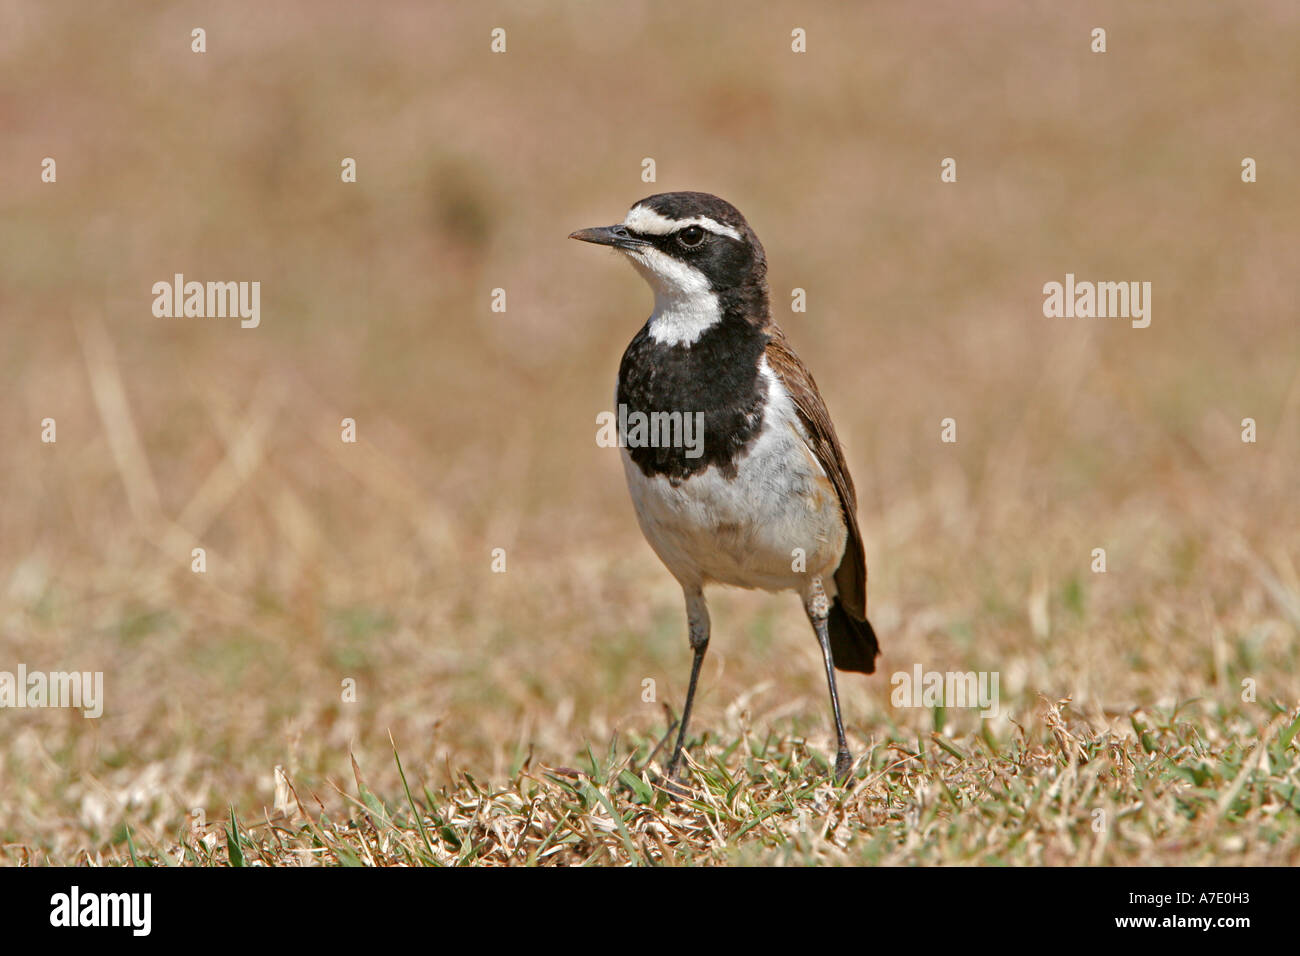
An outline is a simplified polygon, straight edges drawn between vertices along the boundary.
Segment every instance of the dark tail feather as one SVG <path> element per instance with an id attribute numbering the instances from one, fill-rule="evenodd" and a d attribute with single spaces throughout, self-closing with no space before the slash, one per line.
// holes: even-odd
<path id="1" fill-rule="evenodd" d="M 839 670 L 871 674 L 875 672 L 875 658 L 880 651 L 876 636 L 869 621 L 855 619 L 846 610 L 837 596 L 833 601 L 828 620 L 828 630 L 834 666 Z"/>

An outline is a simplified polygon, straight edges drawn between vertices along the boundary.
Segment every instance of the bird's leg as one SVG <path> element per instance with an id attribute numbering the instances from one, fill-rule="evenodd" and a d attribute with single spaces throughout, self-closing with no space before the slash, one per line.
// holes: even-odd
<path id="1" fill-rule="evenodd" d="M 836 730 L 838 750 L 835 766 L 835 778 L 837 783 L 845 783 L 852 767 L 852 758 L 847 745 L 838 696 L 834 664 L 831 651 L 828 629 L 829 602 L 819 578 L 813 578 L 809 589 L 805 596 L 805 610 L 815 630 L 823 655 Z"/>
<path id="2" fill-rule="evenodd" d="M 677 772 L 681 757 L 701 666 L 708 646 L 710 631 L 710 620 L 701 587 L 684 587 L 688 619 L 689 639 L 694 655 L 687 696 L 681 718 L 676 743 L 667 771 L 667 778 L 671 781 L 677 779 Z"/>

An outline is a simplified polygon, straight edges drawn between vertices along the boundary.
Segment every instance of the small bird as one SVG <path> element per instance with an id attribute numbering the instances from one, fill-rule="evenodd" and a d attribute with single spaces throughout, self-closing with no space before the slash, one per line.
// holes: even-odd
<path id="1" fill-rule="evenodd" d="M 708 584 L 798 592 L 822 650 L 837 735 L 836 780 L 845 781 L 852 767 L 839 704 L 835 670 L 873 673 L 880 647 L 866 613 L 866 563 L 856 515 L 855 490 L 831 420 L 815 382 L 771 317 L 764 248 L 740 212 L 725 200 L 699 191 L 653 194 L 633 205 L 621 224 L 575 231 L 569 238 L 612 247 L 625 255 L 654 291 L 653 313 L 624 351 L 615 394 L 621 420 L 658 414 L 662 423 L 698 421 L 703 441 L 651 442 L 643 434 L 620 436 L 623 466 L 640 527 L 649 544 L 683 588 L 693 660 L 687 695 L 667 776 L 676 781 L 700 670 L 710 639 L 710 620 L 703 590 Z"/>

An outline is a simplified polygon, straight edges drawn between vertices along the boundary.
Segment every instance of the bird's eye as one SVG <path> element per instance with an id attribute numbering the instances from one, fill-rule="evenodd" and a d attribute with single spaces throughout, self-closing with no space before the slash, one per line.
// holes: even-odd
<path id="1" fill-rule="evenodd" d="M 702 243 L 705 234 L 703 229 L 699 226 L 692 225 L 681 230 L 678 234 L 678 239 L 681 244 L 687 247 L 694 247 L 698 246 Z"/>

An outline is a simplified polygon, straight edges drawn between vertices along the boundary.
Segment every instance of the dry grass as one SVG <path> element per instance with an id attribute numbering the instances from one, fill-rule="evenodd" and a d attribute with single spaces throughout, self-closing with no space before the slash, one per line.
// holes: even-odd
<path id="1" fill-rule="evenodd" d="M 1185 864 L 1295 865 L 1294 815 L 1300 810 L 1295 741 L 1300 714 L 1279 715 L 1257 740 L 1252 726 L 1239 716 L 1225 722 L 1240 729 L 1230 739 L 1204 727 L 1218 727 L 1224 715 L 1130 714 L 1131 734 L 1097 729 L 1067 715 L 1067 701 L 1043 702 L 1042 716 L 1004 742 L 974 734 L 961 745 L 941 735 L 876 744 L 847 787 L 830 786 L 828 756 L 797 737 L 756 736 L 747 728 L 734 740 L 702 747 L 690 762 L 691 796 L 675 800 L 637 767 L 651 742 L 613 742 L 606 754 L 586 753 L 582 768 L 533 767 L 531 754 L 505 783 L 492 786 L 463 771 L 451 786 L 415 797 L 394 753 L 403 787 L 386 800 L 368 786 L 358 765 L 353 764 L 355 793 L 303 794 L 277 770 L 275 803 L 257 819 L 193 820 L 171 839 L 142 845 L 129 832 L 111 862 L 139 865 L 403 865 L 966 864 L 1142 864 L 1176 859 Z M 333 819 L 325 806 L 345 799 L 347 814 Z"/>
<path id="2" fill-rule="evenodd" d="M 471 862 L 1298 863 L 1300 856 L 1296 723 L 1300 689 L 1300 333 L 1295 310 L 1297 88 L 1300 22 L 1287 2 L 1255 5 L 1249 18 L 1205 1 L 1164 13 L 1122 5 L 1013 4 L 960 27 L 962 5 L 709 5 L 690 32 L 661 4 L 614 12 L 579 3 L 481 13 L 451 5 L 393 5 L 381 18 L 340 2 L 266 8 L 9 6 L 0 16 L 0 99 L 8 148 L 1 157 L 0 410 L 0 668 L 103 670 L 108 704 L 99 721 L 64 711 L 0 711 L 0 858 L 10 863 Z M 830 721 L 816 647 L 793 597 L 720 591 L 694 731 L 696 800 L 668 803 L 634 773 L 665 729 L 664 702 L 680 706 L 689 664 L 679 592 L 639 538 L 615 454 L 594 445 L 595 414 L 608 406 L 618 358 L 649 298 L 628 268 L 563 239 L 571 229 L 611 221 L 644 193 L 702 188 L 734 200 L 766 242 L 778 317 L 828 396 L 859 488 L 882 673 L 841 683 L 860 766 L 847 794 L 824 785 Z M 263 282 L 262 327 L 152 317 L 150 285 L 173 275 Z M 1066 274 L 1153 282 L 1153 325 L 1042 318 L 1041 286 Z M 923 668 L 999 672 L 1003 715 L 892 707 L 889 674 Z M 939 158 L 958 157 L 959 184 L 938 184 Z M 508 27 L 509 54 L 488 54 L 488 30 Z M 340 157 L 358 157 L 359 183 L 338 183 Z M 788 53 L 792 25 L 808 28 L 809 54 Z M 1095 25 L 1109 28 L 1110 53 L 1086 52 Z M 192 26 L 208 28 L 209 54 L 188 52 Z M 59 160 L 58 185 L 37 181 L 45 155 Z M 940 419 L 958 419 L 958 444 L 938 442 Z M 1245 155 L 1260 160 L 1259 183 L 1238 181 Z M 808 289 L 809 312 L 788 313 L 793 287 Z M 338 441 L 343 417 L 358 420 L 359 444 Z M 657 158 L 659 182 L 640 183 L 641 157 Z M 39 443 L 44 417 L 58 420 L 58 444 Z M 1242 418 L 1257 419 L 1259 443 L 1240 442 Z M 194 546 L 207 548 L 208 573 L 190 573 Z M 1108 573 L 1090 572 L 1092 548 L 1107 548 Z M 507 288 L 509 312 L 489 311 L 494 287 Z M 491 574 L 491 549 L 506 548 L 508 572 Z"/>

